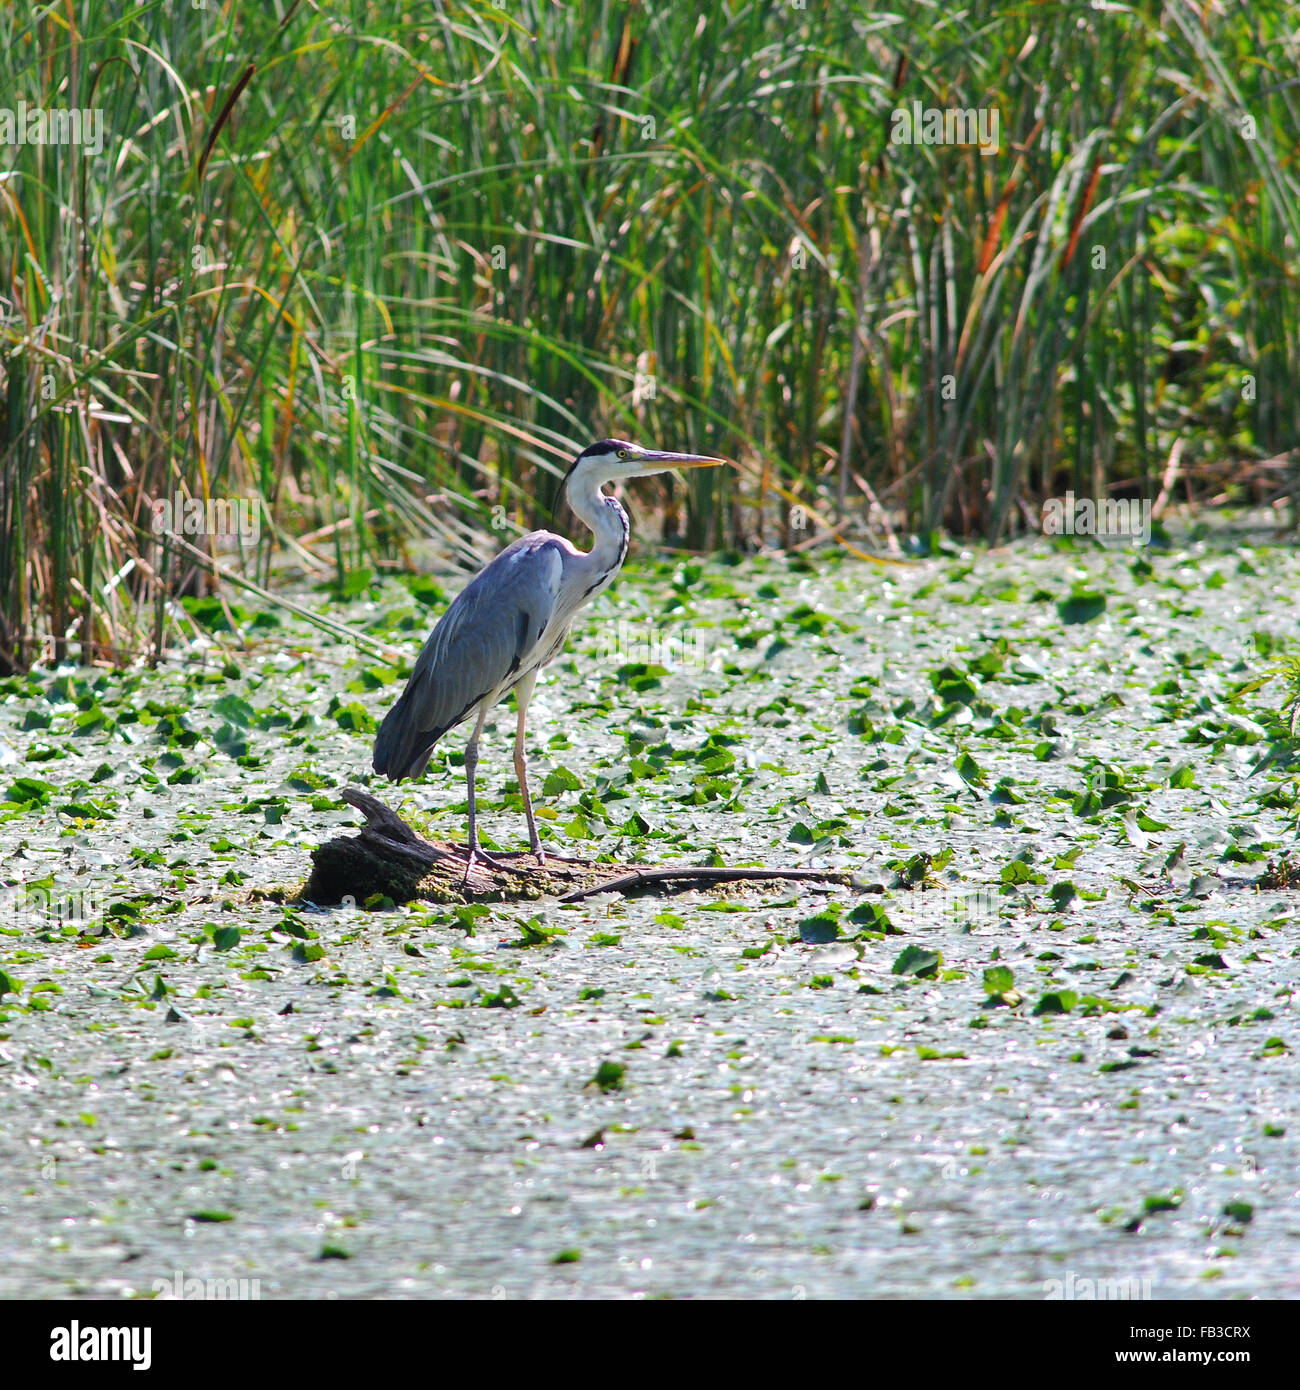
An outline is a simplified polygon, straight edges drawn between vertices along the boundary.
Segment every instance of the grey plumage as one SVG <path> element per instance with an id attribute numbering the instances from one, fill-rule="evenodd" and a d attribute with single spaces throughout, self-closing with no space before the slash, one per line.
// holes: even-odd
<path id="1" fill-rule="evenodd" d="M 614 497 L 603 494 L 603 483 L 683 467 L 712 466 L 726 461 L 709 456 L 650 451 L 623 440 L 603 440 L 580 453 L 565 478 L 565 493 L 573 511 L 593 532 L 592 550 L 583 553 L 562 536 L 540 530 L 518 539 L 499 554 L 457 596 L 430 635 L 401 696 L 380 725 L 374 748 L 373 769 L 393 781 L 423 773 L 438 740 L 454 726 L 473 719 L 473 730 L 465 753 L 470 858 L 477 853 L 475 782 L 479 737 L 488 711 L 512 689 L 516 690 L 518 710 L 514 760 L 534 854 L 543 859 L 527 783 L 524 738 L 526 712 L 538 671 L 562 650 L 575 612 L 611 583 L 627 553 L 630 530 L 627 515 Z"/>
<path id="2" fill-rule="evenodd" d="M 563 571 L 558 538 L 543 531 L 521 537 L 500 553 L 460 593 L 436 625 L 413 670 L 405 690 L 380 727 L 374 751 L 373 769 L 393 781 L 422 774 L 439 738 L 466 719 L 480 702 L 490 698 L 492 705 L 505 696 L 525 672 L 545 662 L 536 660 L 538 644 L 550 636 L 562 647 L 569 623 L 557 630 L 552 622 Z"/>

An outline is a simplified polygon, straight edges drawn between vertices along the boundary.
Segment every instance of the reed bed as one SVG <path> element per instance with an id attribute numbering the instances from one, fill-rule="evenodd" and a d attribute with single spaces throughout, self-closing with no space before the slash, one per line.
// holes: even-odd
<path id="1" fill-rule="evenodd" d="M 648 494 L 666 542 L 694 549 L 797 545 L 838 524 L 861 547 L 950 532 L 996 539 L 1035 524 L 1043 499 L 1062 493 L 1271 504 L 1294 526 L 1300 396 L 1300 6 L 1268 0 L 1148 3 L 744 3 L 701 10 L 674 4 L 176 4 L 73 0 L 0 9 L 0 92 L 15 117 L 0 147 L 0 668 L 41 660 L 123 663 L 156 655 L 192 621 L 183 600 L 218 589 L 217 569 L 262 594 L 287 565 L 351 594 L 408 559 L 407 540 L 422 535 L 468 565 L 517 529 L 549 522 L 556 481 L 576 449 L 604 433 L 729 454 L 741 469 Z M 241 504 L 247 525 L 165 535 L 154 526 L 159 501 Z M 32 139 L 31 111 L 94 113 L 79 143 Z M 943 143 L 923 142 L 935 111 Z"/>

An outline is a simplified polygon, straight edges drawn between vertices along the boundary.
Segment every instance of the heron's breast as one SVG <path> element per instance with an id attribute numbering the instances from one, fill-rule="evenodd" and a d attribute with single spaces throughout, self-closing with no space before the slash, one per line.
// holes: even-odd
<path id="1" fill-rule="evenodd" d="M 569 628 L 569 624 L 565 623 L 545 641 L 538 646 L 540 654 L 535 664 L 539 667 L 550 663 L 563 649 L 567 640 Z"/>

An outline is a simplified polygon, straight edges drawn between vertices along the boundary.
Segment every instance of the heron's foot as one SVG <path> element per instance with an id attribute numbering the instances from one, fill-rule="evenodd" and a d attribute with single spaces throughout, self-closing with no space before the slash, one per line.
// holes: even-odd
<path id="1" fill-rule="evenodd" d="M 480 863 L 500 872 L 507 872 L 526 875 L 530 871 L 527 867 L 504 861 L 489 854 L 477 845 L 470 845 L 467 851 L 465 870 L 462 879 L 462 885 L 467 883 L 471 870 L 475 863 Z"/>
<path id="2" fill-rule="evenodd" d="M 470 845 L 467 852 L 464 878 L 466 881 L 475 862 L 481 863 L 499 871 L 505 871 L 513 867 L 498 860 L 476 845 Z"/>

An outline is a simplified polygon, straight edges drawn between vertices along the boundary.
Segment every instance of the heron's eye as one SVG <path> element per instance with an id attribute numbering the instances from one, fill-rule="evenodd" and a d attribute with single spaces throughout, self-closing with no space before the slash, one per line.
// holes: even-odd
<path id="1" fill-rule="evenodd" d="M 621 459 L 625 459 L 629 457 L 629 450 L 623 448 L 617 450 L 617 457 Z"/>

